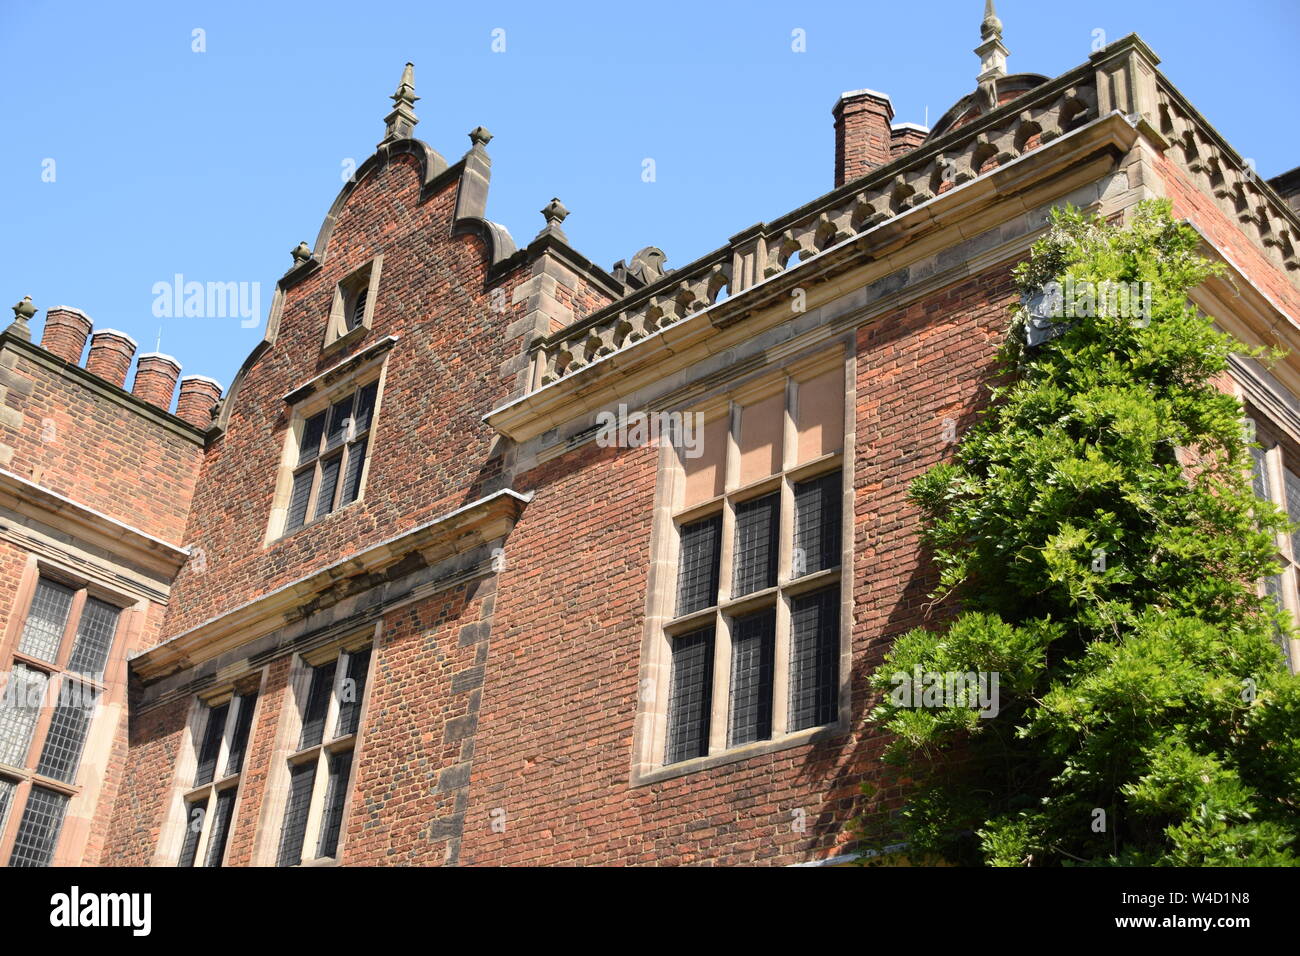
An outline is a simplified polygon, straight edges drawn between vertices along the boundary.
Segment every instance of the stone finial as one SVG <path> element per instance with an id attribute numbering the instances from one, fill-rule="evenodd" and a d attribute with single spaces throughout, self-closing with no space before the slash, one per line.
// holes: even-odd
<path id="1" fill-rule="evenodd" d="M 468 135 L 472 143 L 472 148 L 485 148 L 490 141 L 495 137 L 483 126 L 478 126 L 474 130 L 470 131 Z"/>
<path id="2" fill-rule="evenodd" d="M 30 296 L 26 296 L 12 307 L 15 319 L 5 331 L 30 342 L 31 336 L 27 322 L 37 311 Z"/>
<path id="3" fill-rule="evenodd" d="M 629 271 L 647 285 L 666 275 L 668 271 L 664 267 L 667 258 L 665 253 L 658 247 L 648 246 L 638 251 L 633 257 Z"/>
<path id="4" fill-rule="evenodd" d="M 297 265 L 308 260 L 312 254 L 311 249 L 305 241 L 301 241 L 291 252 L 295 265 Z"/>
<path id="5" fill-rule="evenodd" d="M 994 36 L 1001 37 L 1002 23 L 997 16 L 993 0 L 986 0 L 984 18 L 981 25 L 981 39 L 987 40 Z"/>
<path id="6" fill-rule="evenodd" d="M 420 98 L 415 95 L 413 75 L 413 64 L 409 61 L 405 65 L 399 85 L 391 98 L 394 104 L 393 110 L 385 117 L 386 129 L 384 138 L 380 145 L 397 140 L 411 137 L 418 119 L 413 109 L 414 103 Z"/>
<path id="7" fill-rule="evenodd" d="M 993 0 L 986 0 L 984 17 L 980 29 L 982 42 L 974 51 L 980 59 L 980 72 L 977 79 L 982 96 L 990 109 L 997 107 L 997 79 L 1007 75 L 1006 63 L 1009 51 L 1002 42 L 1002 23 L 996 14 Z"/>
<path id="8" fill-rule="evenodd" d="M 540 211 L 546 221 L 546 225 L 539 234 L 537 238 L 541 238 L 549 235 L 567 243 L 567 237 L 560 226 L 570 213 L 558 198 L 554 198 Z"/>

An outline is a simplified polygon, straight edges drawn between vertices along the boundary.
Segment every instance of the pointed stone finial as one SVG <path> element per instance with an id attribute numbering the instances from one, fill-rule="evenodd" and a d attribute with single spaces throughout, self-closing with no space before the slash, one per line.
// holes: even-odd
<path id="1" fill-rule="evenodd" d="M 495 137 L 483 126 L 479 126 L 470 131 L 468 135 L 472 143 L 472 148 L 485 148 L 490 141 Z"/>
<path id="2" fill-rule="evenodd" d="M 996 35 L 1000 37 L 1002 29 L 1002 22 L 997 16 L 993 0 L 986 0 L 984 18 L 981 25 L 981 39 L 987 40 Z"/>
<path id="3" fill-rule="evenodd" d="M 385 136 L 380 145 L 399 139 L 411 138 L 418 119 L 413 109 L 414 103 L 420 98 L 415 95 L 412 63 L 408 62 L 404 68 L 401 79 L 396 91 L 391 97 L 394 103 L 394 109 L 385 117 L 386 127 Z"/>
<path id="4" fill-rule="evenodd" d="M 313 253 L 306 242 L 302 241 L 290 252 L 294 260 L 295 266 L 308 260 Z"/>
<path id="5" fill-rule="evenodd" d="M 540 211 L 546 221 L 546 225 L 539 234 L 537 238 L 541 238 L 549 235 L 567 243 L 567 238 L 560 225 L 569 215 L 569 211 L 558 198 L 554 198 Z"/>
<path id="6" fill-rule="evenodd" d="M 37 311 L 30 296 L 26 296 L 12 307 L 15 317 L 13 322 L 5 331 L 30 342 L 31 336 L 27 322 Z"/>
<path id="7" fill-rule="evenodd" d="M 981 65 L 977 81 L 987 109 L 997 108 L 997 79 L 1007 75 L 1006 63 L 1009 51 L 1002 42 L 1002 23 L 996 13 L 993 0 L 986 0 L 984 17 L 980 29 L 982 43 L 973 51 L 979 56 Z"/>

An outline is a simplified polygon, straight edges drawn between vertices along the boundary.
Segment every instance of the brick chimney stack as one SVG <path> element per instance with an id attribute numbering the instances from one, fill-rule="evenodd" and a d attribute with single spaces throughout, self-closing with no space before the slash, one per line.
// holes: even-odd
<path id="1" fill-rule="evenodd" d="M 891 146 L 890 157 L 894 159 L 920 146 L 929 134 L 928 128 L 915 123 L 899 123 L 891 126 Z"/>
<path id="2" fill-rule="evenodd" d="M 175 414 L 183 420 L 204 432 L 211 426 L 213 411 L 222 394 L 222 386 L 216 380 L 201 376 L 186 376 L 180 383 L 180 391 Z"/>
<path id="3" fill-rule="evenodd" d="M 891 100 L 886 94 L 864 89 L 843 93 L 832 111 L 835 123 L 835 183 L 837 187 L 848 181 L 855 179 L 890 160 L 892 139 L 891 123 L 894 113 Z"/>
<path id="4" fill-rule="evenodd" d="M 117 330 L 105 329 L 95 332 L 91 337 L 91 345 L 86 364 L 86 370 L 121 388 L 124 387 L 126 379 L 137 344 L 131 337 Z"/>
<path id="5" fill-rule="evenodd" d="M 174 357 L 155 352 L 140 355 L 136 364 L 136 372 L 132 387 L 133 394 L 165 411 L 169 411 L 182 366 Z"/>
<path id="6" fill-rule="evenodd" d="M 89 316 L 80 310 L 64 306 L 57 306 L 47 309 L 41 343 L 42 347 L 69 364 L 79 365 L 86 341 L 93 327 L 93 323 Z"/>

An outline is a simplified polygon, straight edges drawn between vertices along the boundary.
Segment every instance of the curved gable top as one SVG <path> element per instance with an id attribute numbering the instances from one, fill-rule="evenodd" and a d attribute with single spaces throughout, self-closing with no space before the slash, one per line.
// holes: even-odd
<path id="1" fill-rule="evenodd" d="M 217 432 L 225 432 L 245 376 L 276 340 L 285 290 L 322 267 L 328 256 L 330 241 L 339 217 L 350 196 L 364 178 L 399 156 L 413 156 L 418 164 L 420 185 L 419 202 L 423 202 L 454 180 L 458 180 L 458 190 L 450 235 L 474 235 L 484 243 L 489 265 L 493 266 L 515 254 L 516 246 L 508 230 L 504 226 L 484 218 L 489 183 L 491 163 L 485 148 L 492 135 L 480 126 L 469 134 L 473 145 L 461 160 L 452 166 L 426 142 L 412 138 L 386 141 L 358 168 L 333 201 L 319 231 L 314 249 L 295 255 L 295 263 L 278 281 L 263 340 L 250 352 L 220 403 L 215 425 Z"/>
<path id="2" fill-rule="evenodd" d="M 358 167 L 336 196 L 323 221 L 313 247 L 312 259 L 323 264 L 327 256 L 329 243 L 340 213 L 354 190 L 367 175 L 380 169 L 396 156 L 409 155 L 416 159 L 420 172 L 420 202 L 424 201 L 429 195 L 431 185 L 449 169 L 447 161 L 426 142 L 416 139 L 403 139 L 381 144 L 371 156 Z"/>
<path id="3" fill-rule="evenodd" d="M 951 129 L 955 128 L 991 110 L 983 101 L 981 90 L 977 89 L 961 98 L 949 108 L 932 127 L 927 139 L 935 139 Z M 1020 95 L 1048 82 L 1049 77 L 1034 73 L 1020 73 L 999 77 L 996 81 L 996 90 L 999 102 L 995 106 L 1000 106 Z M 973 108 L 976 112 L 973 116 L 967 116 Z"/>

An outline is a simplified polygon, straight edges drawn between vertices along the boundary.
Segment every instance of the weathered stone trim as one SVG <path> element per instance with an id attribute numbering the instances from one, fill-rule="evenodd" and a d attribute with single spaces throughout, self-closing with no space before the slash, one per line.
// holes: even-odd
<path id="1" fill-rule="evenodd" d="M 838 321 L 859 322 L 1027 248 L 1030 238 L 1043 228 L 1045 207 L 1063 195 L 1086 205 L 1100 204 L 1112 188 L 1133 191 L 1123 172 L 1113 185 L 1097 186 L 1139 139 L 1138 131 L 1121 116 L 1111 114 L 1062 137 L 1051 144 L 828 249 L 794 269 L 769 278 L 750 289 L 624 347 L 576 373 L 505 404 L 483 416 L 497 431 L 522 443 L 650 385 L 715 362 L 720 354 L 782 323 L 807 324 L 825 308 L 833 309 Z M 796 288 L 807 292 L 807 312 L 790 319 L 789 295 Z"/>
<path id="2" fill-rule="evenodd" d="M 139 574 L 139 579 L 121 577 L 121 583 L 144 597 L 164 603 L 172 580 L 189 556 L 188 549 L 174 545 L 0 468 L 0 534 L 32 550 L 56 549 L 59 554 L 66 553 L 53 542 L 83 543 L 94 553 L 104 556 L 104 560 L 116 566 L 129 568 Z"/>
<path id="3" fill-rule="evenodd" d="M 323 388 L 327 388 L 334 382 L 352 373 L 371 360 L 392 348 L 400 339 L 400 335 L 392 334 L 378 340 L 369 346 L 310 379 L 282 397 L 287 404 L 295 405 Z"/>
<path id="4" fill-rule="evenodd" d="M 133 658 L 132 668 L 145 683 L 153 683 L 170 674 L 187 669 L 332 606 L 355 598 L 371 582 L 403 561 L 416 566 L 437 564 L 448 556 L 462 553 L 505 537 L 532 497 L 506 488 L 375 545 L 226 612 L 173 637 Z"/>

